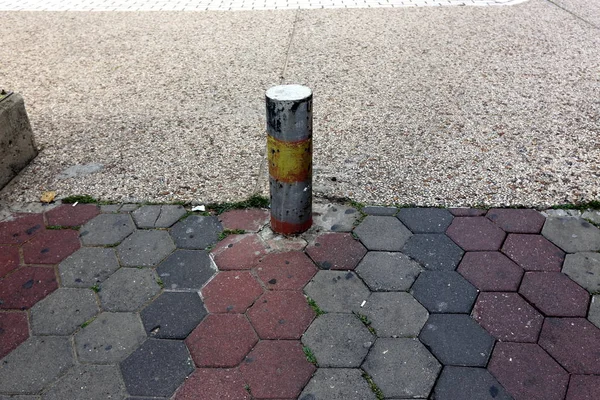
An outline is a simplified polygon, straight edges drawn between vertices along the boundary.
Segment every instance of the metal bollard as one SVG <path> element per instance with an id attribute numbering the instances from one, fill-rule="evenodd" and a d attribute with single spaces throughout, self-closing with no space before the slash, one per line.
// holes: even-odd
<path id="1" fill-rule="evenodd" d="M 269 169 L 271 212 L 271 226 L 274 232 L 285 234 L 302 233 L 312 226 L 312 92 L 309 87 L 298 85 L 281 85 L 270 88 L 266 93 L 267 141 L 267 146 Z"/>

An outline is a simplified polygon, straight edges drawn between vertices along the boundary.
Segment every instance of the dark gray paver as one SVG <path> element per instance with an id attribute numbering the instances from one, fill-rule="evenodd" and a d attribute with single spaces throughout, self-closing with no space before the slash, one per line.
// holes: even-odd
<path id="1" fill-rule="evenodd" d="M 133 396 L 162 397 L 170 397 L 177 388 L 194 369 L 193 362 L 183 341 L 153 339 L 149 339 L 126 359 L 119 364 L 128 393 Z"/>
<path id="2" fill-rule="evenodd" d="M 365 315 L 371 323 L 376 332 L 378 337 L 416 337 L 428 318 L 428 313 L 426 309 L 415 300 L 413 296 L 405 292 L 379 292 L 371 294 L 363 308 L 358 312 Z"/>
<path id="3" fill-rule="evenodd" d="M 156 272 L 163 282 L 166 289 L 192 289 L 197 291 L 201 289 L 208 280 L 216 273 L 216 269 L 208 253 L 203 250 L 177 250 L 166 258 L 157 268 Z"/>
<path id="4" fill-rule="evenodd" d="M 95 400 L 120 399 L 126 396 L 124 385 L 117 365 L 77 365 L 72 369 L 49 389 L 42 397 L 43 400 L 55 400 L 78 399 Z"/>
<path id="5" fill-rule="evenodd" d="M 406 227 L 414 233 L 444 233 L 452 221 L 453 217 L 451 213 L 448 210 L 439 208 L 403 208 L 398 212 L 397 217 Z"/>
<path id="6" fill-rule="evenodd" d="M 338 204 L 327 204 L 313 203 L 313 226 L 321 227 L 324 231 L 341 232 L 351 232 L 356 222 L 361 215 L 355 208 Z"/>
<path id="7" fill-rule="evenodd" d="M 494 344 L 494 338 L 466 314 L 432 314 L 418 337 L 444 365 L 467 366 L 486 366 Z"/>
<path id="8" fill-rule="evenodd" d="M 167 256 L 175 250 L 175 246 L 168 232 L 159 230 L 138 230 L 122 242 L 117 248 L 117 254 L 122 266 L 137 267 L 151 267 L 155 266 Z"/>
<path id="9" fill-rule="evenodd" d="M 302 343 L 312 351 L 317 360 L 319 367 L 351 368 L 360 366 L 376 338 L 372 335 L 364 324 L 353 314 L 330 313 L 319 316 L 310 326 L 302 337 Z"/>
<path id="10" fill-rule="evenodd" d="M 370 291 L 355 273 L 348 271 L 333 271 L 321 270 L 315 276 L 305 287 L 304 291 L 307 296 L 313 299 L 322 310 L 326 312 L 343 312 L 347 313 L 360 310 L 360 304 L 370 296 Z"/>
<path id="11" fill-rule="evenodd" d="M 80 362 L 102 364 L 119 362 L 126 358 L 131 352 L 144 342 L 146 335 L 140 318 L 137 313 L 117 313 L 103 312 L 93 321 L 76 334 L 75 339 L 75 346 Z"/>
<path id="12" fill-rule="evenodd" d="M 141 206 L 138 204 L 123 204 L 118 211 L 123 213 L 128 212 L 126 213 L 131 212 L 139 208 Z"/>
<path id="13" fill-rule="evenodd" d="M 117 312 L 122 311 L 136 311 L 152 298 L 158 294 L 161 289 L 156 280 L 155 272 L 149 269 L 125 268 L 121 268 L 100 285 L 99 295 L 102 306 L 105 310 Z"/>
<path id="14" fill-rule="evenodd" d="M 183 206 L 179 205 L 148 205 L 137 209 L 130 214 L 132 216 L 138 228 L 166 228 L 170 227 L 178 221 L 186 212 Z"/>
<path id="15" fill-rule="evenodd" d="M 73 352 L 69 337 L 47 336 L 34 336 L 22 343 L 19 347 L 2 359 L 0 372 L 2 377 L 0 381 L 0 393 L 36 394 L 51 383 L 73 365 Z"/>
<path id="16" fill-rule="evenodd" d="M 398 209 L 394 207 L 374 206 L 367 206 L 362 209 L 362 212 L 368 215 L 381 216 L 393 216 L 397 214 L 398 210 Z"/>
<path id="17" fill-rule="evenodd" d="M 141 311 L 141 316 L 146 332 L 153 337 L 172 339 L 185 339 L 188 335 L 202 320 L 206 316 L 207 312 L 199 295 L 194 292 L 165 292 Z"/>
<path id="18" fill-rule="evenodd" d="M 423 271 L 414 284 L 411 291 L 414 297 L 432 313 L 469 313 L 477 297 L 478 292 L 477 289 L 457 272 L 453 271 Z"/>
<path id="19" fill-rule="evenodd" d="M 102 245 L 113 245 L 117 244 L 123 240 L 135 230 L 135 226 L 131 218 L 128 214 L 100 214 L 88 222 L 80 228 L 79 233 L 82 243 L 87 246 Z"/>
<path id="20" fill-rule="evenodd" d="M 593 223 L 597 225 L 600 225 L 600 210 L 588 210 L 584 212 L 583 212 L 581 216 L 582 218 L 592 222 Z"/>
<path id="21" fill-rule="evenodd" d="M 566 255 L 562 270 L 563 273 L 576 282 L 591 293 L 600 293 L 600 253 L 594 252 L 583 252 L 579 253 L 571 254 Z"/>
<path id="22" fill-rule="evenodd" d="M 379 338 L 367 356 L 362 368 L 371 376 L 374 382 L 387 398 L 427 398 L 435 382 L 441 367 L 439 363 L 427 349 L 417 339 L 401 338 L 397 339 L 387 338 Z"/>
<path id="23" fill-rule="evenodd" d="M 418 234 L 411 237 L 406 243 L 402 250 L 402 252 L 422 264 L 426 269 L 433 270 L 455 270 L 462 258 L 464 251 L 452 241 L 449 237 L 444 234 Z"/>
<path id="24" fill-rule="evenodd" d="M 445 366 L 442 371 L 434 389 L 432 400 L 464 400 L 469 399 L 476 400 L 512 400 L 512 398 L 500 384 L 486 369 L 469 367 Z"/>
<path id="25" fill-rule="evenodd" d="M 411 286 L 422 269 L 417 263 L 404 254 L 396 252 L 376 252 L 372 251 L 367 253 L 361 261 L 355 271 L 365 282 L 372 291 L 407 291 Z"/>
<path id="26" fill-rule="evenodd" d="M 299 397 L 299 400 L 375 400 L 376 396 L 369 386 L 367 382 L 363 377 L 362 371 L 358 369 L 338 368 L 319 368 L 315 373 Z"/>
<path id="27" fill-rule="evenodd" d="M 572 217 L 548 217 L 542 230 L 542 235 L 566 252 L 569 253 L 596 251 L 600 251 L 600 230 L 587 221 L 580 218 Z"/>
<path id="28" fill-rule="evenodd" d="M 177 248 L 194 249 L 203 249 L 217 242 L 219 233 L 223 230 L 222 226 L 217 217 L 198 216 L 193 215 L 175 224 L 171 230 L 170 233 L 177 247 Z"/>
<path id="29" fill-rule="evenodd" d="M 600 327 L 600 295 L 595 295 L 593 296 L 592 296 L 589 310 L 588 315 L 588 320 L 598 327 L 599 329 Z"/>
<path id="30" fill-rule="evenodd" d="M 82 288 L 88 288 L 105 280 L 120 267 L 118 263 L 114 248 L 84 247 L 78 250 L 59 264 L 58 268 L 62 286 Z"/>
<path id="31" fill-rule="evenodd" d="M 89 289 L 60 288 L 31 308 L 31 326 L 33 334 L 38 335 L 69 335 L 75 331 L 82 324 L 100 312 L 95 293 Z"/>
<path id="32" fill-rule="evenodd" d="M 405 243 L 412 234 L 397 218 L 389 216 L 368 216 L 355 228 L 354 232 L 368 250 L 383 251 L 400 251 Z"/>
<path id="33" fill-rule="evenodd" d="M 101 213 L 114 213 L 118 212 L 121 207 L 121 205 L 119 204 L 109 204 L 107 205 L 100 205 L 100 209 Z"/>

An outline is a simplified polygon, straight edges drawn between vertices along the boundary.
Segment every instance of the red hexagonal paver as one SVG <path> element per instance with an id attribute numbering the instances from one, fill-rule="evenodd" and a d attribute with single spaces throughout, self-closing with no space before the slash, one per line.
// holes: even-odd
<path id="1" fill-rule="evenodd" d="M 241 210 L 234 210 L 223 213 L 218 217 L 225 229 L 238 230 L 244 230 L 250 232 L 257 232 L 269 222 L 270 214 L 268 210 L 258 209 L 243 209 Z"/>
<path id="2" fill-rule="evenodd" d="M 320 267 L 324 269 L 341 270 L 354 270 L 355 268 L 367 252 L 366 248 L 357 240 L 353 238 L 351 234 L 347 233 L 325 233 L 317 237 L 313 243 L 308 246 L 306 250 L 308 254 L 315 262 Z"/>
<path id="3" fill-rule="evenodd" d="M 596 375 L 571 375 L 569 386 L 566 398 L 566 400 L 596 400 L 600 394 L 600 376 Z"/>
<path id="4" fill-rule="evenodd" d="M 505 232 L 516 233 L 539 233 L 541 230 L 545 221 L 545 217 L 537 211 L 532 209 L 490 209 L 486 215 L 486 217 L 502 228 Z"/>
<path id="5" fill-rule="evenodd" d="M 23 245 L 23 250 L 24 262 L 27 264 L 57 264 L 81 247 L 77 231 L 70 229 L 62 229 L 60 230 L 45 230 L 36 235 L 30 241 Z"/>
<path id="6" fill-rule="evenodd" d="M 452 215 L 456 217 L 471 217 L 482 216 L 486 214 L 487 210 L 483 209 L 471 208 L 450 208 L 449 210 Z"/>
<path id="7" fill-rule="evenodd" d="M 264 243 L 257 234 L 245 234 L 241 235 L 231 235 L 220 242 L 217 245 L 211 252 L 214 256 L 214 260 L 220 270 L 246 270 L 250 269 L 257 264 L 259 259 L 265 255 L 267 251 Z"/>
<path id="8" fill-rule="evenodd" d="M 264 291 L 256 279 L 247 271 L 226 271 L 218 273 L 201 291 L 205 306 L 210 313 L 244 313 Z"/>
<path id="9" fill-rule="evenodd" d="M 201 368 L 195 370 L 193 374 L 189 376 L 181 387 L 177 391 L 173 400 L 213 400 L 217 399 L 238 400 L 250 400 L 251 396 L 245 388 L 245 382 L 241 373 L 237 368 L 229 369 L 216 369 L 212 368 L 206 369 Z"/>
<path id="10" fill-rule="evenodd" d="M 311 259 L 302 252 L 295 251 L 283 253 L 275 253 L 269 254 L 263 258 L 255 269 L 258 276 L 268 289 L 277 290 L 301 290 L 310 280 L 316 274 L 317 269 Z"/>
<path id="11" fill-rule="evenodd" d="M 540 335 L 539 344 L 543 348 L 568 371 L 575 374 L 589 374 L 600 375 L 600 329 L 584 318 L 546 318 Z"/>
<path id="12" fill-rule="evenodd" d="M 457 271 L 462 274 L 465 278 L 481 291 L 517 291 L 524 272 L 524 270 L 500 252 L 466 252 L 458 267 Z"/>
<path id="13" fill-rule="evenodd" d="M 577 316 L 586 316 L 589 302 L 589 295 L 587 291 L 568 278 L 566 275 L 559 272 L 527 272 L 524 276 L 519 291 L 522 295 L 547 316 L 560 316 L 564 317 Z"/>
<path id="14" fill-rule="evenodd" d="M 308 362 L 302 348 L 300 341 L 269 341 L 265 340 L 259 342 L 256 346 L 248 355 L 240 367 L 242 373 L 248 385 L 253 396 L 258 399 L 288 399 L 297 398 L 301 391 L 317 368 Z"/>
<path id="15" fill-rule="evenodd" d="M 502 252 L 524 269 L 528 271 L 560 271 L 565 257 L 565 253 L 541 235 L 517 234 L 509 234 L 502 248 Z"/>
<path id="16" fill-rule="evenodd" d="M 238 365 L 246 355 L 258 341 L 257 336 L 244 314 L 209 314 L 194 330 L 185 341 L 189 349 L 195 364 L 199 367 L 233 367 Z"/>
<path id="17" fill-rule="evenodd" d="M 565 395 L 569 378 L 568 373 L 541 348 L 537 344 L 523 343 L 508 343 L 498 342 L 495 347 L 488 368 L 500 383 L 515 399 L 540 400 L 563 400 Z"/>
<path id="18" fill-rule="evenodd" d="M 54 268 L 50 267 L 22 267 L 0 281 L 0 309 L 19 309 L 24 310 L 29 308 L 55 290 L 58 286 L 55 273 Z"/>
<path id="19" fill-rule="evenodd" d="M 18 247 L 12 246 L 0 246 L 0 278 L 4 277 L 4 276 L 18 267 L 20 262 L 20 258 L 19 251 Z"/>
<path id="20" fill-rule="evenodd" d="M 308 304 L 306 299 L 301 291 L 271 291 L 263 294 L 248 311 L 248 316 L 253 326 L 261 339 L 299 339 L 315 317 L 315 313 Z"/>
<path id="21" fill-rule="evenodd" d="M 98 206 L 93 204 L 79 204 L 75 206 L 69 204 L 65 204 L 46 212 L 46 219 L 49 226 L 59 226 L 72 227 L 81 226 L 99 214 L 100 210 Z"/>
<path id="22" fill-rule="evenodd" d="M 506 235 L 506 233 L 485 217 L 458 217 L 454 218 L 446 233 L 450 238 L 466 251 L 495 251 L 499 249 Z"/>
<path id="23" fill-rule="evenodd" d="M 39 231 L 44 229 L 44 223 L 42 214 L 17 214 L 14 220 L 8 221 L 0 222 L 0 244 L 20 244 L 30 239 Z"/>
<path id="24" fill-rule="evenodd" d="M 24 312 L 0 312 L 0 359 L 12 351 L 29 337 L 29 330 L 27 320 L 27 314 Z"/>
<path id="25" fill-rule="evenodd" d="M 534 308 L 530 305 L 517 293 L 513 293 L 487 292 L 479 295 L 473 310 L 473 316 L 478 322 L 485 329 L 496 338 L 501 341 L 518 342 L 536 342 L 543 323 L 544 317 Z"/>

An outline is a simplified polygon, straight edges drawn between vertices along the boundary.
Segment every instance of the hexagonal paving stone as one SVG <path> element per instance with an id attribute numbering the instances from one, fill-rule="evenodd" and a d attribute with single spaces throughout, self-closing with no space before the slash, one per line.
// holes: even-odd
<path id="1" fill-rule="evenodd" d="M 446 233 L 450 238 L 466 251 L 495 251 L 499 249 L 506 235 L 506 233 L 485 217 L 456 217 L 452 222 Z"/>
<path id="2" fill-rule="evenodd" d="M 309 380 L 316 368 L 306 360 L 300 341 L 279 341 L 263 340 L 258 343 L 241 364 L 240 369 L 252 395 L 257 398 L 284 399 L 296 398 Z"/>
<path id="3" fill-rule="evenodd" d="M 24 310 L 29 308 L 55 290 L 58 286 L 54 269 L 51 267 L 22 267 L 12 273 L 2 280 L 0 280 L 0 309 L 19 309 Z"/>
<path id="4" fill-rule="evenodd" d="M 217 271 L 207 252 L 203 250 L 177 250 L 169 256 L 157 267 L 156 272 L 163 282 L 166 289 L 189 289 L 199 291 Z"/>
<path id="5" fill-rule="evenodd" d="M 59 264 L 58 268 L 62 285 L 67 287 L 88 288 L 102 282 L 106 279 L 120 267 L 114 249 L 110 248 L 85 247 L 78 250 Z"/>
<path id="6" fill-rule="evenodd" d="M 417 339 L 402 338 L 398 339 L 387 338 L 389 339 L 379 338 L 376 342 L 363 364 L 363 368 L 371 377 L 387 398 L 427 398 L 437 378 L 441 365 Z"/>
<path id="7" fill-rule="evenodd" d="M 600 329 L 584 318 L 546 318 L 539 339 L 539 345 L 564 367 L 568 372 L 578 374 L 591 374 L 600 375 Z"/>
<path id="8" fill-rule="evenodd" d="M 175 250 L 175 246 L 169 235 L 166 231 L 156 230 L 138 230 L 122 242 L 117 248 L 117 253 L 122 266 L 137 267 L 151 267 L 155 266 L 166 257 Z"/>
<path id="9" fill-rule="evenodd" d="M 18 247 L 14 246 L 0 246 L 0 278 L 4 277 L 5 275 L 19 267 L 20 262 L 20 258 L 19 251 Z"/>
<path id="10" fill-rule="evenodd" d="M 254 328 L 261 339 L 299 339 L 315 317 L 315 313 L 308 304 L 306 299 L 301 291 L 275 291 L 273 292 L 265 292 L 255 303 L 249 310 L 247 314 Z"/>
<path id="11" fill-rule="evenodd" d="M 237 368 L 231 369 L 200 368 L 195 370 L 193 374 L 188 377 L 185 382 L 177 391 L 173 400 L 214 400 L 216 394 L 222 399 L 251 400 L 250 394 L 245 388 L 245 383 L 243 377 Z"/>
<path id="12" fill-rule="evenodd" d="M 383 251 L 400 251 L 406 242 L 412 235 L 409 229 L 404 226 L 397 218 L 389 216 L 368 216 L 355 228 L 354 232 L 365 246 L 368 250 Z"/>
<path id="13" fill-rule="evenodd" d="M 451 214 L 456 217 L 474 217 L 481 216 L 485 215 L 488 211 L 486 209 L 470 208 L 458 207 L 460 208 L 450 208 L 448 209 Z"/>
<path id="14" fill-rule="evenodd" d="M 588 319 L 595 325 L 600 328 L 600 295 L 594 295 L 592 298 L 588 314 Z"/>
<path id="15" fill-rule="evenodd" d="M 549 217 L 546 221 L 542 230 L 542 234 L 552 242 L 566 252 L 571 253 L 591 251 L 600 251 L 600 230 L 588 222 L 580 218 L 568 217 Z"/>
<path id="16" fill-rule="evenodd" d="M 478 290 L 455 271 L 424 271 L 418 278 L 412 288 L 411 292 L 416 299 L 427 308 L 430 313 L 469 313 L 477 296 Z"/>
<path id="17" fill-rule="evenodd" d="M 220 270 L 246 270 L 251 268 L 258 264 L 260 258 L 264 256 L 267 252 L 265 244 L 257 234 L 246 234 L 242 235 L 231 235 L 219 242 L 215 248 L 210 252 L 214 256 L 214 260 Z"/>
<path id="18" fill-rule="evenodd" d="M 119 208 L 119 212 L 122 213 L 128 213 L 133 211 L 139 208 L 141 206 L 138 204 L 124 204 Z"/>
<path id="19" fill-rule="evenodd" d="M 128 214 L 100 214 L 80 228 L 79 235 L 83 244 L 87 246 L 102 245 L 114 245 L 119 243 L 128 236 L 135 231 L 135 226 L 131 218 Z"/>
<path id="20" fill-rule="evenodd" d="M 117 313 L 103 312 L 94 320 L 75 335 L 75 345 L 78 355 L 80 361 L 86 363 L 94 363 L 98 364 L 115 363 L 123 360 L 133 351 L 143 343 L 146 338 L 146 334 L 142 325 L 141 319 L 137 313 Z"/>
<path id="21" fill-rule="evenodd" d="M 16 214 L 13 220 L 0 222 L 0 244 L 11 244 L 15 245 L 23 243 L 32 238 L 35 234 L 44 229 L 44 225 L 43 216 L 40 214 Z"/>
<path id="22" fill-rule="evenodd" d="M 361 215 L 355 208 L 349 206 L 337 204 L 313 202 L 313 228 L 319 228 L 324 231 L 341 232 L 350 232 Z"/>
<path id="23" fill-rule="evenodd" d="M 271 253 L 262 258 L 255 270 L 257 275 L 267 288 L 273 290 L 301 290 L 318 271 L 311 259 L 302 252 L 293 251 L 282 253 Z"/>
<path id="24" fill-rule="evenodd" d="M 202 294 L 207 310 L 212 313 L 223 313 L 227 312 L 238 313 L 244 313 L 264 291 L 255 278 L 247 271 L 224 271 L 217 274 L 202 290 Z"/>
<path id="25" fill-rule="evenodd" d="M 369 290 L 364 284 L 353 272 L 335 271 L 319 271 L 312 280 L 305 286 L 304 291 L 307 296 L 314 300 L 321 309 L 326 312 L 344 312 L 349 313 L 353 311 L 359 311 L 361 303 L 368 298 L 370 294 Z"/>
<path id="26" fill-rule="evenodd" d="M 79 248 L 80 244 L 77 231 L 69 229 L 63 229 L 61 230 L 45 230 L 41 231 L 30 240 L 22 246 L 24 261 L 27 264 L 56 264 L 60 262 Z"/>
<path id="27" fill-rule="evenodd" d="M 24 312 L 0 312 L 0 360 L 2 358 L 13 350 L 20 344 L 29 338 L 29 329 L 27 321 L 27 314 Z"/>
<path id="28" fill-rule="evenodd" d="M 250 209 L 231 210 L 223 213 L 218 218 L 224 228 L 224 229 L 235 230 L 243 230 L 249 232 L 257 232 L 269 222 L 270 214 L 268 210 L 254 208 Z"/>
<path id="29" fill-rule="evenodd" d="M 251 325 L 244 315 L 240 314 L 210 314 L 198 325 L 185 341 L 188 348 L 197 367 L 212 367 L 216 368 L 237 366 L 258 341 L 258 337 Z"/>
<path id="30" fill-rule="evenodd" d="M 600 390 L 600 376 L 584 375 L 571 375 L 569 383 L 568 391 L 566 396 L 566 400 L 592 400 L 596 399 Z"/>
<path id="31" fill-rule="evenodd" d="M 486 366 L 494 344 L 494 339 L 486 331 L 467 315 L 463 314 L 432 314 L 421 332 L 419 338 L 444 365 L 467 366 Z"/>
<path id="32" fill-rule="evenodd" d="M 33 334 L 38 335 L 69 335 L 75 331 L 83 323 L 93 317 L 100 311 L 97 302 L 96 297 L 93 291 L 89 289 L 60 288 L 41 301 L 31 308 L 31 326 Z"/>
<path id="33" fill-rule="evenodd" d="M 371 294 L 364 306 L 358 313 L 366 316 L 377 333 L 377 337 L 416 337 L 427 320 L 428 316 L 427 310 L 413 298 L 413 296 L 405 292 L 377 292 Z"/>
<path id="34" fill-rule="evenodd" d="M 73 227 L 80 226 L 95 217 L 101 212 L 98 206 L 94 204 L 78 204 L 74 206 L 70 204 L 64 204 L 45 213 L 47 221 L 49 226 L 64 226 Z"/>
<path id="35" fill-rule="evenodd" d="M 506 232 L 513 233 L 539 233 L 541 230 L 545 221 L 545 217 L 537 211 L 532 209 L 490 209 L 486 215 L 487 218 L 494 222 Z"/>
<path id="36" fill-rule="evenodd" d="M 398 209 L 394 207 L 374 206 L 367 206 L 363 207 L 362 212 L 367 215 L 382 216 L 394 216 L 398 213 Z"/>
<path id="37" fill-rule="evenodd" d="M 369 350 L 376 338 L 358 318 L 352 314 L 336 314 L 325 314 L 318 317 L 310 326 L 302 338 L 302 343 L 311 350 L 315 357 L 320 367 L 328 367 L 345 368 L 360 367 Z"/>
<path id="38" fill-rule="evenodd" d="M 44 400 L 84 399 L 95 400 L 102 400 L 114 398 L 123 398 L 125 395 L 124 385 L 120 375 L 118 367 L 114 365 L 77 365 L 72 369 L 49 389 L 44 395 Z"/>
<path id="39" fill-rule="evenodd" d="M 452 215 L 448 210 L 439 208 L 401 208 L 396 217 L 410 230 L 414 233 L 444 233 L 451 223 L 453 219 Z"/>
<path id="40" fill-rule="evenodd" d="M 527 271 L 560 271 L 565 255 L 562 251 L 540 235 L 510 234 L 502 247 L 502 252 Z"/>
<path id="41" fill-rule="evenodd" d="M 434 389 L 432 400 L 462 400 L 467 399 L 512 400 L 512 398 L 500 384 L 486 369 L 480 368 L 467 367 L 445 366 L 442 371 Z"/>
<path id="42" fill-rule="evenodd" d="M 209 217 L 192 215 L 182 221 L 180 221 L 174 225 L 170 232 L 177 248 L 192 249 L 203 249 L 216 243 L 219 235 L 223 230 L 222 226 L 216 217 Z"/>
<path id="43" fill-rule="evenodd" d="M 395 252 L 377 252 L 371 251 L 366 254 L 356 269 L 356 273 L 362 278 L 372 291 L 407 291 L 421 272 L 422 268 L 414 261 L 404 254 Z"/>
<path id="44" fill-rule="evenodd" d="M 363 377 L 362 371 L 358 369 L 338 368 L 319 368 L 313 376 L 300 395 L 298 400 L 312 400 L 321 399 L 344 400 L 375 400 L 376 396 Z"/>
<path id="45" fill-rule="evenodd" d="M 454 242 L 444 234 L 418 234 L 411 237 L 406 243 L 402 252 L 414 259 L 421 264 L 427 269 L 440 271 L 443 270 L 452 271 L 456 269 L 464 253 Z"/>
<path id="46" fill-rule="evenodd" d="M 132 216 L 138 228 L 166 228 L 170 227 L 178 221 L 186 212 L 184 208 L 180 205 L 148 205 L 137 209 L 130 214 Z"/>
<path id="47" fill-rule="evenodd" d="M 207 314 L 200 296 L 194 292 L 164 292 L 141 312 L 141 317 L 147 333 L 153 337 L 171 339 L 185 339 L 188 335 L 200 322 Z"/>
<path id="48" fill-rule="evenodd" d="M 519 292 L 523 296 L 547 316 L 561 316 L 565 317 L 574 316 L 580 316 L 585 317 L 587 313 L 589 298 L 589 294 L 582 288 L 563 274 L 559 272 L 527 272 L 523 279 Z"/>
<path id="49" fill-rule="evenodd" d="M 457 269 L 457 271 L 477 288 L 481 291 L 517 291 L 524 272 L 524 270 L 500 252 L 466 252 Z"/>
<path id="50" fill-rule="evenodd" d="M 543 323 L 544 318 L 536 309 L 531 306 L 517 293 L 494 293 L 480 293 L 473 311 L 473 318 L 491 334 L 500 341 L 521 342 L 536 342 Z"/>
<path id="51" fill-rule="evenodd" d="M 0 379 L 0 393 L 36 394 L 70 368 L 73 364 L 72 346 L 68 337 L 44 336 L 33 336 L 24 342 L 15 350 L 2 359 L 2 379 Z"/>
<path id="52" fill-rule="evenodd" d="M 353 238 L 351 234 L 345 233 L 325 233 L 316 237 L 314 241 L 306 249 L 307 253 L 320 268 L 328 270 L 353 270 L 367 252 L 361 243 Z"/>
<path id="53" fill-rule="evenodd" d="M 541 348 L 537 344 L 523 343 L 506 343 L 500 342 L 496 345 L 488 367 L 490 372 L 515 399 L 534 399 L 563 400 L 570 375 L 559 365 Z"/>
<path id="54" fill-rule="evenodd" d="M 307 247 L 307 242 L 302 236 L 284 236 L 273 232 L 268 225 L 259 232 L 259 235 L 266 244 L 270 252 L 302 251 Z"/>
<path id="55" fill-rule="evenodd" d="M 581 252 L 583 253 L 568 254 L 565 259 L 562 272 L 569 276 L 569 277 L 591 293 L 600 293 L 600 254 L 591 252 Z"/>
<path id="56" fill-rule="evenodd" d="M 149 269 L 125 268 L 121 268 L 105 281 L 100 286 L 99 296 L 104 310 L 117 312 L 136 311 L 152 298 L 159 293 L 161 289 L 156 281 L 155 272 Z"/>
<path id="57" fill-rule="evenodd" d="M 193 362 L 183 341 L 153 339 L 149 339 L 126 359 L 119 364 L 128 393 L 133 396 L 152 396 L 170 397 L 188 375 L 194 371 Z"/>

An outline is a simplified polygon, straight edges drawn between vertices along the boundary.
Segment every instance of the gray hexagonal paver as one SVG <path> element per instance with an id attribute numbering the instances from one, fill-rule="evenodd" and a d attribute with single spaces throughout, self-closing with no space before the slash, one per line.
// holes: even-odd
<path id="1" fill-rule="evenodd" d="M 116 257 L 115 250 L 111 248 L 83 247 L 78 250 L 59 264 L 58 268 L 61 279 L 61 284 L 67 287 L 88 288 L 105 280 L 120 267 Z"/>
<path id="2" fill-rule="evenodd" d="M 96 296 L 92 290 L 88 289 L 60 288 L 32 307 L 31 312 L 31 325 L 33 334 L 38 335 L 69 335 L 75 331 L 82 324 L 94 316 L 100 311 L 97 302 Z"/>
<path id="3" fill-rule="evenodd" d="M 359 367 L 367 354 L 370 347 L 376 339 L 356 316 L 352 314 L 341 314 L 334 313 L 321 315 L 313 322 L 304 334 L 302 338 L 302 343 L 311 350 L 316 358 L 317 362 L 320 367 L 329 367 L 346 368 Z"/>
<path id="4" fill-rule="evenodd" d="M 588 315 L 588 320 L 598 327 L 599 329 L 600 327 L 600 295 L 594 295 L 591 300 Z"/>
<path id="5" fill-rule="evenodd" d="M 548 217 L 542 230 L 542 235 L 544 236 L 567 253 L 586 252 L 590 252 L 600 251 L 600 230 L 584 219 L 573 217 Z"/>
<path id="6" fill-rule="evenodd" d="M 398 212 L 397 217 L 406 227 L 414 233 L 444 233 L 453 220 L 453 216 L 447 209 L 435 208 L 403 208 Z"/>
<path id="7" fill-rule="evenodd" d="M 177 250 L 169 256 L 158 266 L 156 271 L 167 289 L 187 289 L 200 290 L 204 285 L 216 272 L 215 266 L 207 252 L 203 250 Z"/>
<path id="8" fill-rule="evenodd" d="M 437 382 L 432 396 L 432 400 L 463 400 L 467 399 L 490 400 L 512 400 L 512 398 L 498 381 L 490 374 L 488 370 L 481 368 L 445 366 Z"/>
<path id="9" fill-rule="evenodd" d="M 166 228 L 170 227 L 178 221 L 186 212 L 184 208 L 180 205 L 146 205 L 132 212 L 131 214 L 138 228 Z"/>
<path id="10" fill-rule="evenodd" d="M 117 244 L 123 240 L 135 230 L 135 226 L 131 218 L 128 214 L 100 214 L 80 228 L 79 235 L 83 244 L 87 246 L 102 245 L 113 245 Z"/>
<path id="11" fill-rule="evenodd" d="M 43 395 L 42 400 L 49 400 L 82 399 L 95 400 L 117 399 L 125 397 L 124 385 L 117 365 L 77 365 L 56 383 Z"/>
<path id="12" fill-rule="evenodd" d="M 411 237 L 406 243 L 402 250 L 402 252 L 419 262 L 427 269 L 432 270 L 455 270 L 462 258 L 464 251 L 447 236 L 444 234 L 418 234 Z"/>
<path id="13" fill-rule="evenodd" d="M 175 250 L 175 246 L 170 236 L 166 231 L 156 230 L 138 230 L 122 242 L 117 248 L 117 254 L 120 260 L 122 266 L 137 267 L 151 267 L 155 266 L 167 256 Z"/>
<path id="14" fill-rule="evenodd" d="M 396 339 L 390 338 L 379 338 L 376 342 L 363 364 L 363 368 L 372 378 L 374 382 L 381 390 L 386 398 L 427 398 L 434 384 L 441 369 L 441 365 L 425 347 L 417 339 L 403 338 Z"/>
<path id="15" fill-rule="evenodd" d="M 378 337 L 416 337 L 428 318 L 428 313 L 426 309 L 415 300 L 413 296 L 405 292 L 378 292 L 371 295 L 362 309 L 359 313 L 364 315 L 368 318 L 376 332 Z"/>
<path id="16" fill-rule="evenodd" d="M 569 277 L 591 293 L 600 293 L 600 253 L 592 252 L 582 252 L 580 253 L 570 254 L 566 255 L 562 270 L 562 272 L 569 276 Z"/>
<path id="17" fill-rule="evenodd" d="M 395 217 L 387 216 L 368 216 L 355 228 L 354 232 L 368 250 L 383 251 L 400 251 L 406 242 L 413 234 Z"/>
<path id="18" fill-rule="evenodd" d="M 161 289 L 156 280 L 155 272 L 149 269 L 125 268 L 121 268 L 100 285 L 99 295 L 103 308 L 108 311 L 120 312 L 131 311 L 136 311 L 160 292 Z"/>
<path id="19" fill-rule="evenodd" d="M 185 249 L 203 249 L 217 242 L 218 236 L 223 230 L 222 226 L 217 217 L 198 216 L 193 215 L 175 224 L 171 230 L 170 233 L 177 247 Z"/>
<path id="20" fill-rule="evenodd" d="M 326 312 L 343 312 L 347 313 L 360 310 L 360 306 L 364 300 L 368 298 L 370 294 L 369 290 L 355 273 L 347 271 L 329 271 L 323 270 L 318 272 L 312 280 L 305 286 L 304 291 L 307 296 L 314 300 L 321 309 Z"/>
<path id="21" fill-rule="evenodd" d="M 412 260 L 404 254 L 396 252 L 376 252 L 372 251 L 367 253 L 361 261 L 355 271 L 365 282 L 372 291 L 407 291 L 413 283 L 422 270 L 418 263 Z"/>
<path id="22" fill-rule="evenodd" d="M 424 271 L 418 278 L 414 284 L 411 291 L 414 297 L 432 313 L 470 313 L 478 293 L 477 289 L 457 272 L 453 271 Z"/>
<path id="23" fill-rule="evenodd" d="M 369 386 L 367 382 L 363 377 L 362 371 L 358 369 L 336 368 L 319 368 L 315 373 L 299 397 L 299 400 L 316 400 L 320 399 L 335 400 L 375 400 L 376 396 Z"/>
<path id="24" fill-rule="evenodd" d="M 164 292 L 141 312 L 141 317 L 147 334 L 153 337 L 169 339 L 185 339 L 188 335 L 202 320 L 206 316 L 207 312 L 199 295 L 195 292 Z"/>
<path id="25" fill-rule="evenodd" d="M 101 364 L 114 363 L 121 361 L 144 342 L 146 335 L 140 318 L 137 313 L 117 313 L 103 312 L 92 322 L 75 335 L 75 346 L 77 351 L 78 357 L 81 362 Z"/>

